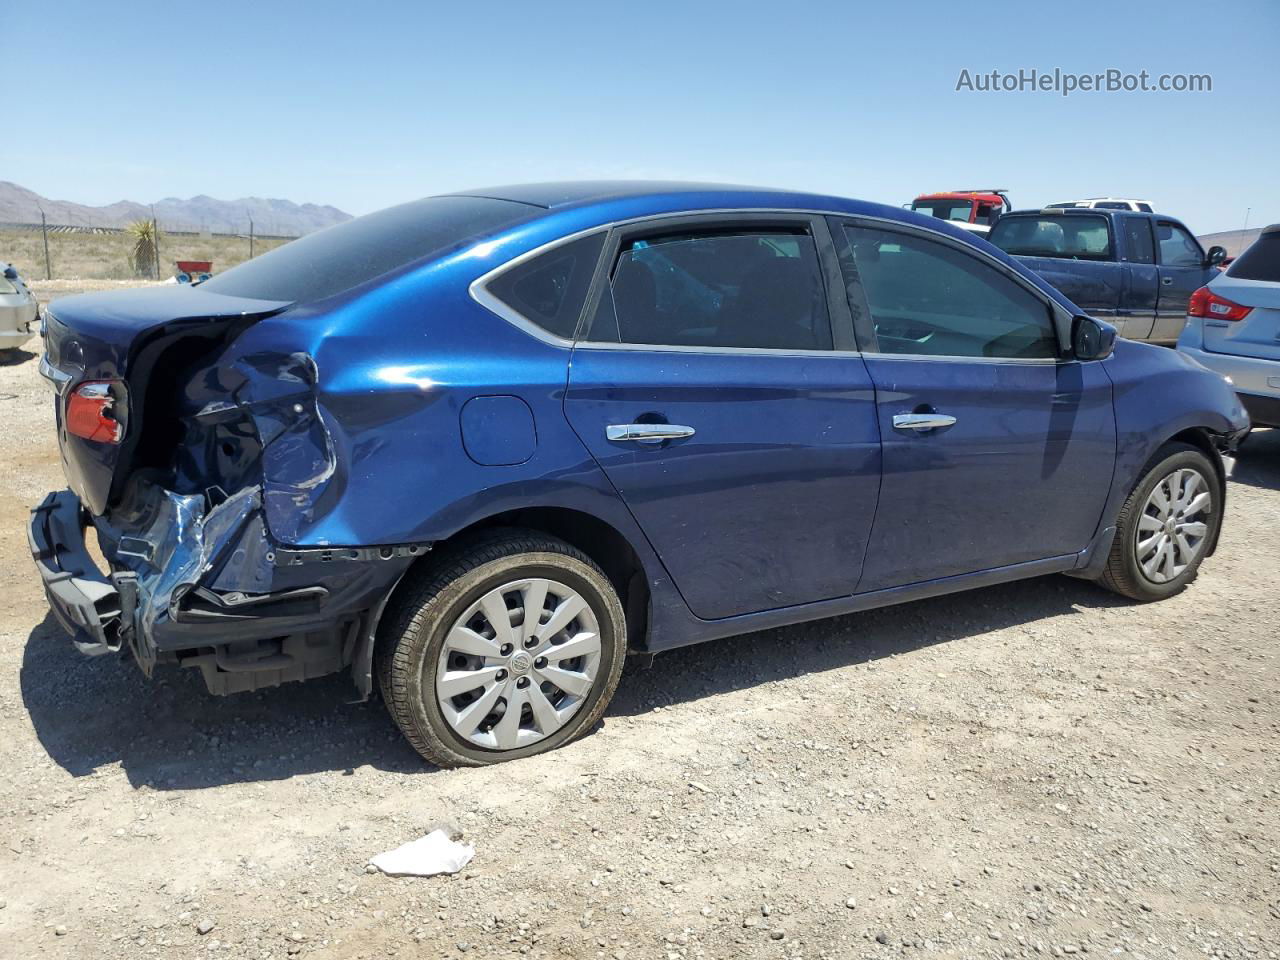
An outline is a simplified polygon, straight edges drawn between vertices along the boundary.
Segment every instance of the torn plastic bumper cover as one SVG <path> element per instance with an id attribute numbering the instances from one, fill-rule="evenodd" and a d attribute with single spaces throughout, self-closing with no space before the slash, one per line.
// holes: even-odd
<path id="1" fill-rule="evenodd" d="M 89 518 L 72 491 L 52 493 L 32 512 L 28 538 L 54 614 L 83 653 L 96 655 L 128 648 L 147 674 L 158 661 L 200 668 L 212 693 L 232 693 L 318 676 L 351 666 L 357 686 L 366 697 L 372 686 L 370 663 L 377 621 L 386 598 L 412 561 L 430 547 L 418 544 L 364 548 L 282 548 L 272 543 L 265 532 L 260 488 L 249 487 L 215 503 L 206 495 L 182 495 L 136 478 L 125 500 L 130 505 L 112 516 L 129 516 L 127 527 L 117 529 L 101 517 L 97 522 L 99 539 L 113 569 L 109 576 L 97 568 L 84 543 Z"/>

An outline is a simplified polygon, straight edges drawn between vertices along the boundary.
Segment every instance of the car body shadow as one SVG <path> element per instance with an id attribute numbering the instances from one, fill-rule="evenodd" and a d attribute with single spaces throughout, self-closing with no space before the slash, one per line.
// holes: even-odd
<path id="1" fill-rule="evenodd" d="M 379 701 L 351 703 L 355 691 L 346 673 L 230 697 L 210 696 L 197 672 L 163 667 L 149 680 L 129 661 L 113 657 L 87 658 L 77 653 L 50 615 L 27 638 L 20 687 L 37 736 L 52 759 L 75 777 L 119 762 L 131 784 L 160 790 L 193 789 L 236 783 L 275 780 L 324 771 L 352 772 L 363 765 L 404 774 L 433 771 L 404 740 Z M 705 643 L 664 653 L 647 669 L 627 669 L 606 717 L 640 715 L 656 707 L 908 653 L 921 648 L 1094 607 L 1127 603 L 1093 585 L 1065 577 L 1046 577 Z"/>
<path id="2" fill-rule="evenodd" d="M 89 775 L 100 768 L 119 762 L 131 784 L 160 790 L 201 788 L 239 782 L 276 780 L 323 771 L 352 772 L 362 765 L 406 774 L 433 771 L 405 741 L 378 700 L 354 704 L 355 689 L 346 673 L 230 697 L 209 695 L 197 671 L 171 667 L 158 669 L 149 679 L 126 657 L 87 658 L 78 653 L 51 614 L 28 635 L 19 684 L 37 736 L 51 758 L 75 777 Z"/>
<path id="3" fill-rule="evenodd" d="M 0 367 L 16 366 L 26 362 L 34 358 L 36 354 L 21 348 L 0 349 Z"/>
<path id="4" fill-rule="evenodd" d="M 1280 490 L 1280 429 L 1255 429 L 1237 452 L 1237 461 L 1231 482 L 1272 490 Z"/>
<path id="5" fill-rule="evenodd" d="M 626 672 L 608 714 L 621 715 L 641 714 L 657 706 L 684 702 L 772 682 L 902 655 L 930 646 L 958 641 L 991 631 L 1077 612 L 1081 608 L 1120 606 L 1132 603 L 1089 582 L 1062 576 L 1049 576 L 978 589 L 734 637 L 674 650 L 656 657 L 650 669 Z"/>

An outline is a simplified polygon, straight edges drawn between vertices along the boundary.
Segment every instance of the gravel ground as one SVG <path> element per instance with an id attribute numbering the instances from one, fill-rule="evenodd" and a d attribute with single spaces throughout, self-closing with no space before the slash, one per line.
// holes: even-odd
<path id="1" fill-rule="evenodd" d="M 1277 664 L 1280 431 L 1256 434 L 1241 455 L 1220 550 L 1187 593 L 1158 605 L 1134 606 L 1088 584 L 1057 576 L 703 645 L 659 657 L 649 670 L 629 669 L 601 728 L 554 754 L 484 770 L 440 771 L 424 766 L 400 738 L 379 703 L 355 704 L 342 676 L 234 698 L 210 698 L 195 674 L 166 670 L 147 682 L 128 660 L 80 658 L 49 618 L 25 545 L 25 510 L 61 481 L 48 401 L 29 353 L 0 365 L 0 583 L 7 601 L 0 631 L 0 877 L 0 957 L 554 957 L 657 958 L 1097 955 L 1275 957 L 1280 949 L 1280 675 Z M 445 822 L 478 848 L 474 863 L 454 878 L 393 879 L 366 872 L 367 859 Z"/>

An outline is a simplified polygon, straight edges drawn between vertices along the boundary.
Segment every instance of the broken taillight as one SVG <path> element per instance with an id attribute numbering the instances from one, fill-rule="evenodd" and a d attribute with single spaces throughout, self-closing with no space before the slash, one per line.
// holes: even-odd
<path id="1" fill-rule="evenodd" d="M 123 436 L 123 424 L 110 414 L 114 401 L 111 381 L 89 381 L 81 384 L 72 391 L 68 400 L 66 412 L 66 427 L 69 433 L 91 441 L 118 444 Z"/>

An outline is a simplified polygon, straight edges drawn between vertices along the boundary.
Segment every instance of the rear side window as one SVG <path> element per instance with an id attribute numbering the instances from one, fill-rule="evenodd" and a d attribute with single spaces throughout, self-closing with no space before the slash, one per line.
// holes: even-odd
<path id="1" fill-rule="evenodd" d="M 487 285 L 489 293 L 544 330 L 563 339 L 572 339 L 605 238 L 602 231 L 553 248 L 502 273 Z"/>
<path id="2" fill-rule="evenodd" d="M 1082 215 L 1051 215 L 1042 217 L 1029 216 L 1003 217 L 993 227 L 988 238 L 991 242 L 1012 255 L 1101 260 L 1108 260 L 1113 257 L 1107 220 L 1104 216 Z"/>
<path id="3" fill-rule="evenodd" d="M 1056 358 L 1059 347 L 1047 304 L 996 268 L 949 245 L 915 235 L 847 225 L 840 263 L 855 301 L 859 285 L 871 311 L 880 353 L 961 357 L 1017 359 Z"/>
<path id="4" fill-rule="evenodd" d="M 610 288 L 594 319 L 587 339 L 599 342 L 720 348 L 831 350 L 832 338 L 823 282 L 814 240 L 806 233 L 765 230 L 742 232 L 690 232 L 636 240 L 622 250 L 613 273 Z"/>
<path id="5" fill-rule="evenodd" d="M 1261 234 L 1227 269 L 1227 275 L 1233 278 L 1269 282 L 1280 282 L 1280 231 Z"/>
<path id="6" fill-rule="evenodd" d="M 541 211 L 536 207 L 498 199 L 446 196 L 423 199 L 370 214 L 295 240 L 202 282 L 201 288 L 221 294 L 269 300 L 307 302 L 327 298 L 426 257 L 443 255 L 486 235 L 533 218 Z"/>
<path id="7" fill-rule="evenodd" d="M 1138 210 L 1142 212 L 1149 213 L 1153 213 L 1153 208 L 1149 203 L 1143 202 L 1139 202 L 1137 205 Z"/>
<path id="8" fill-rule="evenodd" d="M 1127 210 L 1131 209 L 1131 205 L 1127 202 L 1119 201 L 1104 201 L 1094 204 L 1094 207 L 1100 209 L 1123 210 Z"/>
<path id="9" fill-rule="evenodd" d="M 1129 253 L 1128 260 L 1133 263 L 1148 264 L 1154 264 L 1154 248 L 1151 232 L 1150 223 L 1146 218 L 1138 217 L 1123 217 L 1127 249 Z"/>

